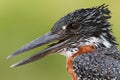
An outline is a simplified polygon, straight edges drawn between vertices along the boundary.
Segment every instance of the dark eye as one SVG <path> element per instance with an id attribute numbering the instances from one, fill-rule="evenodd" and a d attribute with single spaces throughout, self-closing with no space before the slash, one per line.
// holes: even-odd
<path id="1" fill-rule="evenodd" d="M 73 29 L 77 29 L 81 26 L 77 23 L 70 23 L 68 26 L 68 28 Z"/>

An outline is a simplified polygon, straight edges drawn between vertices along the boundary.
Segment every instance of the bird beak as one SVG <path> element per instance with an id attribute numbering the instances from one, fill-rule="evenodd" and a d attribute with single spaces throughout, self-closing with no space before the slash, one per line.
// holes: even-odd
<path id="1" fill-rule="evenodd" d="M 40 46 L 44 44 L 46 44 L 53 41 L 58 40 L 59 40 L 64 37 L 61 35 L 50 32 L 44 35 L 39 38 L 38 38 L 27 44 L 22 47 L 12 54 L 7 57 L 9 59 L 15 56 L 16 55 L 20 54 L 24 52 L 32 49 Z M 57 43 L 56 43 L 53 45 L 47 48 L 46 48 L 43 50 L 35 54 L 29 58 L 28 58 L 13 65 L 10 67 L 14 67 L 29 63 L 37 60 L 42 58 L 47 55 L 51 53 L 55 53 L 56 52 L 62 48 L 64 48 L 66 43 L 70 40 L 68 39 Z"/>

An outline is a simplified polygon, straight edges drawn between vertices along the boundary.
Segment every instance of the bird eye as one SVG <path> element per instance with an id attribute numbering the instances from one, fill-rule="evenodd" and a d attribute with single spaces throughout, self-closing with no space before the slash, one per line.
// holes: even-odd
<path id="1" fill-rule="evenodd" d="M 73 23 L 69 24 L 68 28 L 73 29 L 78 29 L 79 28 L 79 24 L 77 23 Z"/>

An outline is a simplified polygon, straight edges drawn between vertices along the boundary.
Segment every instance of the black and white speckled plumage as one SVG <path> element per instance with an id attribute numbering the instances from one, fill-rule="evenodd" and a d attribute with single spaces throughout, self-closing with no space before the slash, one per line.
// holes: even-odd
<path id="1" fill-rule="evenodd" d="M 70 28 L 73 24 L 73 26 L 81 25 L 82 26 L 78 29 L 77 30 L 79 31 L 73 31 L 73 33 L 71 31 L 71 34 L 76 34 L 78 36 L 74 36 L 74 38 L 72 38 L 71 42 L 67 48 L 69 52 L 70 50 L 69 51 L 70 48 L 72 53 L 72 47 L 75 48 L 79 48 L 86 45 L 92 44 L 96 46 L 96 52 L 91 53 L 87 53 L 80 55 L 76 56 L 73 61 L 73 66 L 76 74 L 79 80 L 120 80 L 120 52 L 118 51 L 116 47 L 117 43 L 114 36 L 113 36 L 111 31 L 110 24 L 108 21 L 108 20 L 111 16 L 110 15 L 110 11 L 102 5 L 102 6 L 94 8 L 90 8 L 86 9 L 77 10 L 71 13 L 64 17 L 69 17 L 64 19 L 68 20 L 65 22 L 69 23 Z M 102 40 L 101 36 L 105 38 L 104 39 L 110 43 L 110 45 L 106 44 L 108 43 L 103 43 L 106 41 L 100 41 Z M 94 40 L 92 41 L 93 38 L 92 37 L 96 38 L 98 40 Z M 61 18 L 60 22 L 62 20 Z M 104 46 L 107 45 L 109 46 Z M 71 16 L 73 17 L 70 17 Z M 74 23 L 71 23 L 72 22 Z"/>
<path id="2" fill-rule="evenodd" d="M 110 51 L 110 49 L 102 49 L 95 51 L 97 52 L 83 54 L 75 57 L 73 61 L 73 66 L 76 74 L 78 78 L 78 80 L 120 80 L 120 52 L 119 52 L 113 48 L 112 50 L 112 47 Z M 117 56 L 114 55 L 116 54 Z M 112 54 L 109 54 L 110 53 Z M 117 57 L 119 58 L 116 58 Z"/>
<path id="3" fill-rule="evenodd" d="M 51 30 L 51 31 L 39 38 L 38 38 L 24 46 L 19 49 L 8 57 L 8 58 L 12 58 L 14 56 L 19 54 L 37 47 L 42 45 L 53 41 L 57 40 L 59 41 L 55 43 L 50 45 L 46 48 L 36 54 L 35 54 L 29 58 L 26 59 L 11 66 L 14 67 L 26 64 L 37 60 L 40 59 L 49 54 L 54 53 L 60 52 L 60 53 L 65 55 L 68 58 L 72 56 L 74 54 L 83 46 L 91 45 L 95 46 L 95 52 L 90 52 L 75 56 L 73 59 L 73 67 L 74 71 L 77 76 L 78 80 L 120 80 L 120 52 L 116 49 L 117 43 L 114 36 L 113 36 L 110 22 L 107 20 L 111 18 L 110 14 L 110 10 L 104 5 L 100 5 L 102 6 L 97 7 L 82 9 L 76 10 L 70 13 L 63 17 L 55 23 L 54 27 Z"/>

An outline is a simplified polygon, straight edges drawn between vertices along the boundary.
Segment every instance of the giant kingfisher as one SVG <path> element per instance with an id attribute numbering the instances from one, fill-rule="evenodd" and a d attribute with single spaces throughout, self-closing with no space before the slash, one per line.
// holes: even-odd
<path id="1" fill-rule="evenodd" d="M 53 42 L 55 43 L 52 43 L 46 48 L 30 57 L 11 66 L 12 67 L 20 66 L 37 60 L 42 58 L 49 54 L 51 54 L 53 53 L 65 55 L 67 59 L 66 63 L 66 67 L 72 79 L 73 80 L 120 80 L 120 53 L 117 48 L 118 43 L 117 43 L 115 38 L 113 35 L 110 22 L 109 21 L 110 17 L 111 19 L 111 13 L 109 9 L 108 10 L 107 5 L 103 4 L 105 5 L 103 5 L 96 7 L 89 8 L 83 9 L 79 9 L 72 12 L 66 15 L 56 22 L 52 29 L 49 32 L 42 36 L 36 39 L 22 47 L 8 57 L 8 59 L 13 57 L 24 52 L 48 43 Z"/>

